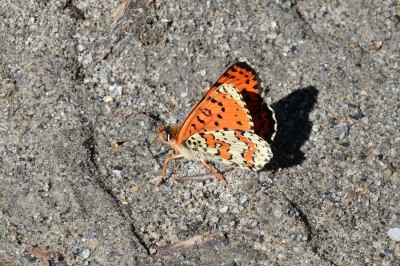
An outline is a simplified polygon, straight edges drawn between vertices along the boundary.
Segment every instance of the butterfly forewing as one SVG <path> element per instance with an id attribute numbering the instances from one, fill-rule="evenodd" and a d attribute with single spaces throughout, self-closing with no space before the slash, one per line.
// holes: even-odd
<path id="1" fill-rule="evenodd" d="M 218 87 L 222 84 L 226 84 L 228 83 L 234 85 L 238 89 L 240 93 L 247 93 L 245 92 L 260 94 L 262 93 L 261 82 L 258 75 L 255 71 L 248 63 L 244 62 L 237 62 L 227 69 L 225 73 L 221 75 L 219 79 L 215 82 L 211 88 L 211 90 Z"/>
<path id="2" fill-rule="evenodd" d="M 253 131 L 253 122 L 242 96 L 234 86 L 230 84 L 223 84 L 211 93 L 193 110 L 185 121 L 180 129 L 177 142 L 182 142 L 195 133 L 201 133 L 219 130 L 222 129 Z"/>
<path id="3" fill-rule="evenodd" d="M 274 138 L 276 131 L 276 119 L 273 111 L 264 101 L 262 97 L 262 91 L 261 82 L 257 73 L 247 62 L 237 62 L 230 67 L 217 81 L 206 94 L 206 96 L 217 88 L 222 84 L 231 84 L 235 86 L 245 101 L 250 114 L 253 120 L 255 133 L 257 134 L 269 143 L 271 143 Z"/>

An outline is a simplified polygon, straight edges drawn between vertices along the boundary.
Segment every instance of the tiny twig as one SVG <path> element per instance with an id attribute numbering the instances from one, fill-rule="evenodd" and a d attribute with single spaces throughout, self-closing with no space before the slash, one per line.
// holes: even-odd
<path id="1" fill-rule="evenodd" d="M 27 248 L 26 251 L 29 254 L 43 261 L 49 261 L 53 259 L 56 255 L 54 252 L 48 251 L 43 251 L 39 249 L 29 248 Z"/>
<path id="2" fill-rule="evenodd" d="M 215 241 L 220 240 L 224 240 L 225 236 L 221 233 L 220 232 L 217 232 L 213 233 L 209 233 L 195 236 L 186 240 L 181 241 L 173 244 L 157 248 L 157 253 L 158 255 L 162 255 L 174 253 L 179 253 L 187 251 L 193 247 L 196 246 L 199 248 L 205 247 L 205 246 L 209 245 L 209 246 L 213 245 Z"/>
<path id="3" fill-rule="evenodd" d="M 174 179 L 180 181 L 188 181 L 203 182 L 208 180 L 212 180 L 215 178 L 209 174 L 196 174 L 198 175 L 188 176 L 173 176 Z M 210 177 L 205 177 L 205 176 L 209 176 Z M 201 178 L 198 178 L 199 177 Z"/>

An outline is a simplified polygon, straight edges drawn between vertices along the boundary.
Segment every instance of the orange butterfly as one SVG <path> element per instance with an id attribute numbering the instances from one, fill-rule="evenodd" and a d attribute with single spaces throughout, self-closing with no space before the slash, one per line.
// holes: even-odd
<path id="1" fill-rule="evenodd" d="M 208 91 L 190 113 L 182 124 L 169 127 L 161 127 L 158 131 L 159 138 L 173 148 L 176 153 L 165 160 L 161 175 L 154 187 L 158 185 L 164 178 L 168 162 L 173 159 L 184 157 L 188 159 L 197 159 L 219 179 L 227 186 L 225 178 L 209 166 L 205 161 L 214 161 L 237 166 L 241 168 L 257 171 L 263 168 L 266 163 L 271 159 L 272 153 L 269 145 L 275 137 L 277 125 L 273 110 L 263 101 L 261 82 L 255 70 L 245 62 L 237 62 L 228 69 Z"/>

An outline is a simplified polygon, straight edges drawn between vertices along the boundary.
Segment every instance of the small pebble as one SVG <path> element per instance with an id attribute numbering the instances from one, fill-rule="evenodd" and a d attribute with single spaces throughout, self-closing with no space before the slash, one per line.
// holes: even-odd
<path id="1" fill-rule="evenodd" d="M 116 175 L 120 175 L 121 173 L 121 169 L 114 169 L 113 168 L 112 173 Z"/>
<path id="2" fill-rule="evenodd" d="M 122 86 L 120 85 L 110 85 L 109 88 L 109 90 L 111 94 L 111 96 L 115 97 L 117 96 L 121 96 L 122 94 Z"/>
<path id="3" fill-rule="evenodd" d="M 243 195 L 240 199 L 240 203 L 243 204 L 249 199 L 246 198 L 248 197 L 244 195 L 244 197 Z"/>
<path id="4" fill-rule="evenodd" d="M 392 228 L 388 230 L 388 236 L 393 240 L 400 242 L 400 228 Z"/>
<path id="5" fill-rule="evenodd" d="M 290 47 L 288 46 L 284 46 L 282 50 L 284 50 L 282 51 L 286 53 L 290 51 Z"/>
<path id="6" fill-rule="evenodd" d="M 231 49 L 229 44 L 228 43 L 224 43 L 226 44 L 223 44 L 223 48 L 228 51 L 232 50 Z"/>
<path id="7" fill-rule="evenodd" d="M 105 96 L 103 99 L 104 102 L 107 103 L 112 102 L 113 101 L 113 97 L 109 96 Z"/>
<path id="8" fill-rule="evenodd" d="M 157 251 L 157 249 L 151 248 L 150 249 L 150 254 L 155 254 Z"/>
<path id="9" fill-rule="evenodd" d="M 266 35 L 266 38 L 269 39 L 276 39 L 278 35 L 275 33 L 270 33 Z"/>
<path id="10" fill-rule="evenodd" d="M 79 44 L 78 47 L 77 47 L 79 52 L 81 52 L 85 50 L 85 47 L 83 45 Z"/>
<path id="11" fill-rule="evenodd" d="M 219 209 L 221 210 L 218 210 L 222 213 L 226 213 L 228 210 L 228 206 L 225 206 Z"/>
<path id="12" fill-rule="evenodd" d="M 353 191 L 349 191 L 348 194 L 348 198 L 352 200 L 357 200 L 357 193 Z"/>
<path id="13" fill-rule="evenodd" d="M 184 194 L 184 198 L 185 200 L 189 200 L 191 197 L 191 193 L 189 192 L 185 192 Z"/>
<path id="14" fill-rule="evenodd" d="M 178 105 L 178 103 L 176 99 L 175 98 L 171 98 L 170 100 L 172 105 L 174 105 L 176 108 Z"/>
<path id="15" fill-rule="evenodd" d="M 86 259 L 90 256 L 90 250 L 88 249 L 84 249 L 82 252 L 82 256 L 85 260 Z"/>
<path id="16" fill-rule="evenodd" d="M 211 218 L 211 221 L 214 223 L 218 223 L 219 219 L 219 218 L 215 216 Z"/>
<path id="17" fill-rule="evenodd" d="M 283 214 L 281 210 L 277 208 L 277 209 L 274 210 L 273 213 L 276 218 L 278 218 L 282 217 Z"/>

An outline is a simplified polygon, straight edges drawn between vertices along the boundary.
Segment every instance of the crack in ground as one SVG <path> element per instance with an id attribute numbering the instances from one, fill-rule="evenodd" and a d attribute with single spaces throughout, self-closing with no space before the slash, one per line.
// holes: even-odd
<path id="1" fill-rule="evenodd" d="M 151 256 L 150 248 L 148 246 L 145 242 L 141 235 L 137 232 L 135 225 L 132 222 L 131 224 L 131 230 L 133 234 L 144 249 L 146 250 L 147 254 Z"/>
<path id="2" fill-rule="evenodd" d="M 126 219 L 130 221 L 133 236 L 134 236 L 141 247 L 146 251 L 147 255 L 151 255 L 149 246 L 146 243 L 143 238 L 136 230 L 134 225 L 136 221 L 130 216 L 126 206 L 124 206 L 110 188 L 106 186 L 105 182 L 95 176 L 98 176 L 98 165 L 96 159 L 98 153 L 96 149 L 97 146 L 94 135 L 94 129 L 91 123 L 85 123 L 85 119 L 81 118 L 82 123 L 84 126 L 83 132 L 86 134 L 86 138 L 83 144 L 85 148 L 88 152 L 88 158 L 90 163 L 88 166 L 88 170 L 91 176 L 94 177 L 95 182 L 100 188 L 104 192 L 112 199 L 119 213 Z"/>
<path id="3" fill-rule="evenodd" d="M 114 203 L 117 207 L 118 212 L 126 219 L 130 221 L 131 230 L 133 235 L 136 239 L 140 246 L 146 251 L 147 255 L 151 255 L 149 246 L 146 243 L 143 238 L 136 230 L 134 225 L 136 221 L 131 217 L 128 213 L 127 207 L 121 203 L 117 196 L 113 194 L 112 190 L 105 185 L 103 181 L 99 180 L 98 181 L 97 183 L 101 189 L 112 198 Z"/>
<path id="4" fill-rule="evenodd" d="M 96 160 L 97 151 L 96 150 L 96 144 L 94 136 L 94 129 L 92 125 L 92 124 L 85 125 L 85 121 L 81 121 L 84 126 L 83 130 L 86 136 L 85 141 L 84 139 L 83 145 L 87 151 L 88 152 L 89 162 L 93 165 L 95 169 L 94 170 L 89 166 L 88 168 L 92 175 L 95 175 L 92 173 L 97 172 L 98 168 L 98 166 Z M 82 117 L 81 120 L 83 120 Z"/>
<path id="5" fill-rule="evenodd" d="M 134 224 L 137 222 L 130 216 L 126 206 L 125 207 L 113 192 L 111 188 L 109 188 L 101 178 L 101 174 L 99 171 L 99 166 L 97 160 L 98 153 L 97 148 L 97 144 L 95 134 L 95 129 L 92 123 L 88 120 L 87 116 L 82 115 L 78 115 L 82 125 L 82 130 L 85 137 L 83 142 L 83 146 L 87 152 L 87 169 L 95 184 L 105 193 L 111 198 L 121 216 L 130 221 L 132 230 L 131 230 L 136 243 L 146 251 L 147 255 L 151 255 L 149 247 L 144 240 L 143 236 L 138 232 L 136 230 Z M 84 78 L 91 69 L 90 67 L 85 69 L 82 66 L 76 59 L 74 63 L 78 67 L 70 69 L 76 69 L 73 73 L 73 79 L 78 83 L 82 84 Z M 122 37 L 126 28 L 123 27 L 120 33 L 111 45 L 106 53 L 102 56 L 100 61 L 105 59 L 112 53 L 114 47 L 118 44 Z M 88 110 L 78 110 L 80 114 L 89 114 Z M 131 13 L 132 5 L 128 7 Z M 85 106 L 85 104 L 81 102 L 81 106 Z M 93 61 L 98 63 L 99 61 Z M 80 98 L 78 97 L 78 103 Z"/>
<path id="6" fill-rule="evenodd" d="M 313 239 L 313 233 L 312 228 L 309 222 L 307 215 L 305 215 L 303 211 L 299 208 L 297 204 L 290 199 L 285 195 L 284 194 L 285 199 L 289 202 L 290 206 L 295 210 L 298 216 L 303 223 L 305 227 L 307 234 L 307 242 L 311 242 Z M 313 252 L 316 252 L 317 250 L 315 244 L 312 248 Z"/>
<path id="7" fill-rule="evenodd" d="M 285 195 L 284 194 L 284 198 L 288 201 L 290 205 L 296 212 L 298 216 L 304 225 L 307 233 L 307 243 L 314 242 L 311 245 L 313 253 L 323 260 L 333 265 L 337 266 L 338 264 L 327 258 L 324 254 L 320 254 L 318 245 L 316 244 L 313 230 L 311 225 L 307 216 L 300 208 L 295 202 L 290 199 Z"/>

